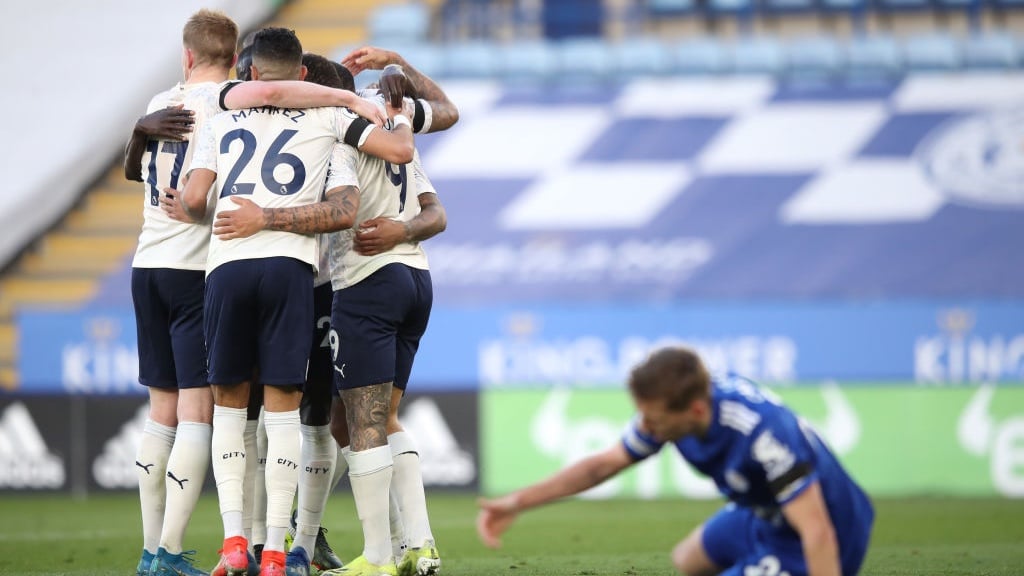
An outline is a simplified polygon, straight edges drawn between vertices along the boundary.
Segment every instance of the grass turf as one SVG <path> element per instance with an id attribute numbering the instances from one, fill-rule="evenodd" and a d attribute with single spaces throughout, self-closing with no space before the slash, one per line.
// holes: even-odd
<path id="1" fill-rule="evenodd" d="M 517 576 L 546 575 L 598 576 L 673 575 L 667 556 L 673 544 L 720 506 L 714 502 L 672 501 L 571 501 L 526 513 L 505 537 L 504 547 L 496 552 L 482 547 L 474 532 L 475 512 L 474 497 L 431 494 L 429 499 L 433 527 L 444 561 L 442 573 L 446 576 L 512 574 Z M 961 575 L 1014 576 L 1024 573 L 1024 501 L 985 499 L 884 499 L 876 501 L 877 517 L 872 546 L 862 575 Z M 0 575 L 127 575 L 133 572 L 141 548 L 140 523 L 136 495 L 127 493 L 77 499 L 61 495 L 8 495 L 0 497 Z M 186 538 L 186 547 L 198 548 L 199 565 L 208 570 L 215 564 L 222 535 L 215 497 L 207 493 L 201 500 Z M 332 498 L 325 524 L 330 529 L 329 540 L 343 560 L 355 556 L 362 542 L 351 498 L 341 491 Z"/>

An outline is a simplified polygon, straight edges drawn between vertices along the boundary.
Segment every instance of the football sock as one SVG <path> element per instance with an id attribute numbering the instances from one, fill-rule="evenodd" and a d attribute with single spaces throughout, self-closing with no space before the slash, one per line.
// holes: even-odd
<path id="1" fill-rule="evenodd" d="M 299 475 L 298 471 L 300 458 L 300 418 L 299 409 L 282 412 L 265 412 L 264 417 L 268 443 L 265 477 L 267 500 L 267 537 L 264 550 L 277 551 L 284 551 L 284 536 L 290 524 L 291 512 Z"/>
<path id="2" fill-rule="evenodd" d="M 389 523 L 389 489 L 392 473 L 392 459 L 389 447 L 385 445 L 367 450 L 349 453 L 347 457 L 349 464 L 349 476 L 358 516 L 362 524 L 364 539 L 363 554 L 370 563 L 381 565 L 391 561 L 391 543 Z"/>
<path id="3" fill-rule="evenodd" d="M 265 424 L 265 413 L 261 413 L 258 420 L 257 435 L 257 462 L 254 483 L 252 531 L 253 535 L 252 546 L 262 546 L 266 542 L 267 532 L 266 512 L 267 508 L 266 477 L 267 446 L 268 442 Z"/>
<path id="4" fill-rule="evenodd" d="M 213 417 L 212 446 L 212 466 L 217 487 L 219 505 L 224 527 L 224 537 L 244 536 L 242 516 L 243 506 L 243 482 L 246 464 L 244 437 L 247 410 L 243 408 L 232 408 L 215 405 Z"/>
<path id="5" fill-rule="evenodd" d="M 301 547 L 311 552 L 314 546 L 328 496 L 332 487 L 331 480 L 337 454 L 336 443 L 331 434 L 329 425 L 319 426 L 300 425 L 300 430 L 302 438 L 301 457 L 299 476 L 298 501 L 296 519 L 296 533 L 292 547 Z"/>
<path id="6" fill-rule="evenodd" d="M 409 432 L 401 431 L 387 436 L 393 458 L 394 466 L 391 489 L 397 497 L 405 530 L 405 542 L 411 548 L 420 548 L 427 539 L 433 539 L 428 516 L 418 451 Z"/>
<path id="7" fill-rule="evenodd" d="M 184 536 L 190 519 L 202 490 L 210 460 L 212 428 L 210 424 L 197 422 L 180 422 L 177 427 L 175 441 L 169 457 L 165 482 L 167 494 L 165 511 L 160 546 L 170 553 L 177 554 L 182 552 Z"/>
<path id="8" fill-rule="evenodd" d="M 144 425 L 142 437 L 136 456 L 136 471 L 138 479 L 143 532 L 143 547 L 147 551 L 156 555 L 161 535 L 166 499 L 165 477 L 169 458 L 175 438 L 175 429 L 158 423 L 148 418 Z"/>
<path id="9" fill-rule="evenodd" d="M 255 489 L 258 461 L 259 463 L 257 437 L 258 420 L 249 419 L 246 423 L 244 434 L 244 443 L 247 456 L 245 464 L 245 475 L 243 481 L 243 495 L 244 493 L 242 516 L 243 532 L 252 552 L 253 540 L 253 519 L 255 503 Z"/>

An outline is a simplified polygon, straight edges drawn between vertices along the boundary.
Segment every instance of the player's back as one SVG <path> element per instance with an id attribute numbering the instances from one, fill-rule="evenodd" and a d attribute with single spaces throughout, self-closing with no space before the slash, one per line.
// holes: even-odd
<path id="1" fill-rule="evenodd" d="M 336 142 L 344 137 L 346 129 L 356 117 L 346 110 L 334 108 L 320 108 L 297 110 L 263 107 L 221 113 L 210 121 L 210 132 L 203 136 L 195 167 L 209 167 L 211 157 L 215 157 L 216 185 L 216 212 L 234 210 L 239 206 L 230 200 L 233 195 L 246 198 L 263 208 L 283 208 L 311 204 L 320 201 L 326 177 L 331 151 Z M 316 236 L 264 229 L 247 238 L 229 240 L 211 239 L 207 273 L 226 261 L 281 256 L 296 258 L 316 268 L 319 262 Z"/>
<path id="2" fill-rule="evenodd" d="M 210 119 L 221 111 L 219 97 L 223 83 L 203 82 L 194 84 L 180 84 L 155 96 L 146 108 L 148 113 L 179 104 L 194 112 L 193 132 L 187 134 L 184 141 L 150 139 L 143 157 L 142 174 L 145 189 L 143 225 L 133 263 L 137 268 L 167 268 L 201 270 L 205 268 L 210 235 L 208 218 L 199 225 L 182 223 L 170 218 L 159 206 L 159 197 L 165 188 L 180 188 L 182 178 L 195 150 L 193 142 L 195 136 Z"/>
<path id="3" fill-rule="evenodd" d="M 348 151 L 349 156 L 343 161 L 337 153 L 332 159 L 332 170 L 345 170 L 340 164 L 346 161 L 355 170 L 360 188 L 360 203 L 354 228 L 331 234 L 331 270 L 333 288 L 337 290 L 356 284 L 384 266 L 394 263 L 401 263 L 419 269 L 428 269 L 426 256 L 418 243 L 400 243 L 387 252 L 371 256 L 359 255 L 352 247 L 355 233 L 361 223 L 374 218 L 384 218 L 407 221 L 411 216 L 406 215 L 407 211 L 419 212 L 417 194 L 425 178 L 419 175 L 418 153 L 414 153 L 414 161 L 403 165 L 396 165 L 376 157 L 358 151 Z M 354 152 L 355 156 L 354 163 L 351 156 Z"/>

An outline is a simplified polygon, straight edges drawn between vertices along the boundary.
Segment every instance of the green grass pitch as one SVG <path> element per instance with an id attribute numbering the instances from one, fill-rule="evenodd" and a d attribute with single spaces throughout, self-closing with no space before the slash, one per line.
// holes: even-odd
<path id="1" fill-rule="evenodd" d="M 478 542 L 474 529 L 476 511 L 473 497 L 428 494 L 432 522 L 442 555 L 444 575 L 587 576 L 673 575 L 668 559 L 669 549 L 694 526 L 719 507 L 716 502 L 672 501 L 571 501 L 526 513 L 506 536 L 502 550 L 488 550 Z M 1014 576 L 1024 574 L 1024 501 L 986 499 L 877 499 L 877 520 L 871 549 L 862 575 L 965 575 Z M 132 575 L 141 545 L 139 513 L 135 494 L 127 493 L 76 499 L 67 496 L 9 495 L 0 497 L 0 575 Z M 208 570 L 215 564 L 222 533 L 214 495 L 204 494 L 186 539 L 186 546 L 197 548 L 200 565 Z M 351 496 L 339 490 L 332 498 L 325 524 L 330 529 L 329 540 L 344 560 L 353 557 L 361 545 L 361 534 L 356 523 Z"/>

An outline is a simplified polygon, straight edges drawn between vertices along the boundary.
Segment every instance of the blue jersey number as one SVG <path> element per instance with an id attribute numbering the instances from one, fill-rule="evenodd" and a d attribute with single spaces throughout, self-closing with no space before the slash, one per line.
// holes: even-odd
<path id="1" fill-rule="evenodd" d="M 149 188 L 149 200 L 151 206 L 158 206 L 159 191 L 157 180 L 156 161 L 158 153 L 168 153 L 174 155 L 174 163 L 171 170 L 169 188 L 177 188 L 178 181 L 189 144 L 188 142 L 148 140 L 147 145 L 147 150 L 150 154 L 150 160 L 148 165 L 147 184 Z"/>
<path id="2" fill-rule="evenodd" d="M 301 160 L 293 154 L 282 151 L 287 142 L 296 134 L 297 130 L 283 130 L 272 143 L 263 159 L 260 170 L 262 183 L 270 192 L 280 195 L 292 195 L 302 189 L 306 178 L 306 169 Z M 256 136 L 250 131 L 243 129 L 237 129 L 224 134 L 220 144 L 220 153 L 224 154 L 228 152 L 232 143 L 236 140 L 241 140 L 243 147 L 238 159 L 226 177 L 220 197 L 235 195 L 250 195 L 254 193 L 255 183 L 245 183 L 236 181 L 255 154 L 257 146 Z M 288 164 L 293 169 L 293 176 L 290 182 L 285 183 L 277 181 L 273 171 L 281 164 Z"/>
<path id="3" fill-rule="evenodd" d="M 404 208 L 407 195 L 407 172 L 406 165 L 402 164 L 397 166 L 385 161 L 385 172 L 391 183 L 395 186 L 400 186 L 400 200 L 399 213 L 404 212 Z"/>

